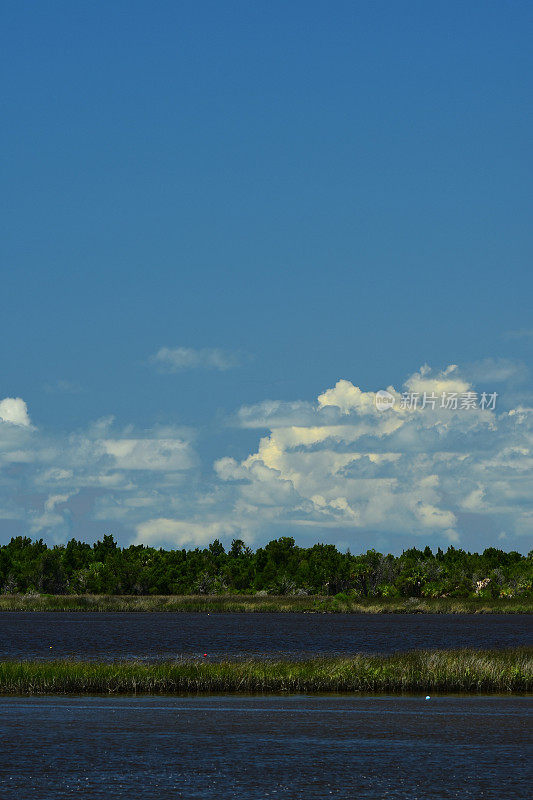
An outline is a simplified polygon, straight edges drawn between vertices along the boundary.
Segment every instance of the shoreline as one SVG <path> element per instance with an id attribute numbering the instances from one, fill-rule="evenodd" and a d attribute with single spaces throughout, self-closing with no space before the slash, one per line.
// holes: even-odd
<path id="1" fill-rule="evenodd" d="M 0 612 L 94 612 L 205 613 L 312 613 L 401 614 L 425 613 L 430 614 L 533 614 L 533 598 L 417 598 L 411 597 L 390 599 L 376 598 L 358 598 L 312 595 L 301 596 L 273 595 L 266 596 L 250 595 L 26 595 L 0 595 Z"/>
<path id="2" fill-rule="evenodd" d="M 388 655 L 359 654 L 349 657 L 323 657 L 300 661 L 262 661 L 258 660 L 214 662 L 193 660 L 147 664 L 135 662 L 88 662 L 73 660 L 35 661 L 6 660 L 0 662 L 0 696 L 15 696 L 95 694 L 131 695 L 240 694 L 320 694 L 328 693 L 373 694 L 429 694 L 433 693 L 492 694 L 523 694 L 533 691 L 533 647 L 520 647 L 503 650 L 473 650 L 413 651 Z"/>

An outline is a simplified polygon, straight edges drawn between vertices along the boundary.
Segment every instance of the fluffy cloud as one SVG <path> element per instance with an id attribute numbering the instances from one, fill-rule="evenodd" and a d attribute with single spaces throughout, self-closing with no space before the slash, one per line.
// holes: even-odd
<path id="1" fill-rule="evenodd" d="M 239 366 L 242 360 L 236 354 L 217 348 L 210 348 L 196 349 L 185 347 L 162 347 L 156 354 L 151 357 L 151 362 L 162 371 L 171 373 L 196 368 L 212 369 L 223 371 Z"/>
<path id="2" fill-rule="evenodd" d="M 240 462 L 225 458 L 214 464 L 219 478 L 233 486 L 235 510 L 251 519 L 258 516 L 276 523 L 345 528 L 351 529 L 356 542 L 359 532 L 372 531 L 382 534 L 417 535 L 429 542 L 434 535 L 455 543 L 473 531 L 512 531 L 516 537 L 530 532 L 533 465 L 531 415 L 529 409 L 442 408 L 440 401 L 433 406 L 410 408 L 401 402 L 401 391 L 387 387 L 395 401 L 392 408 L 380 412 L 376 407 L 376 393 L 363 391 L 348 380 L 339 380 L 336 385 L 319 395 L 316 405 L 267 403 L 243 409 L 236 417 L 244 427 L 268 425 L 270 432 L 260 440 L 257 450 Z M 402 391 L 419 395 L 466 394 L 476 390 L 470 378 L 454 364 L 437 373 L 426 365 L 407 379 Z M 504 381 L 517 373 L 507 363 L 487 361 L 485 373 Z"/>
<path id="3" fill-rule="evenodd" d="M 422 395 L 425 391 L 428 395 L 434 393 L 439 396 L 444 392 L 451 393 L 466 393 L 471 387 L 471 383 L 458 375 L 458 369 L 457 365 L 450 365 L 443 371 L 433 374 L 431 369 L 427 364 L 422 366 L 418 372 L 413 374 L 405 383 L 405 387 L 408 392 L 416 392 Z"/>
<path id="4" fill-rule="evenodd" d="M 175 492 L 188 482 L 187 495 L 192 501 L 191 487 L 195 484 L 198 462 L 191 430 L 165 428 L 136 432 L 131 427 L 121 430 L 116 427 L 113 418 L 100 419 L 86 430 L 66 435 L 51 435 L 31 427 L 25 402 L 19 399 L 16 403 L 3 401 L 0 405 L 3 420 L 0 425 L 0 518 L 12 521 L 15 531 L 26 534 L 44 534 L 59 542 L 72 535 L 84 536 L 83 526 L 101 527 L 112 524 L 132 535 L 137 525 L 163 511 L 175 511 Z"/>
<path id="5" fill-rule="evenodd" d="M 31 425 L 26 403 L 20 398 L 12 398 L 8 397 L 0 401 L 0 420 L 4 422 L 23 427 L 30 427 Z"/>
<path id="6" fill-rule="evenodd" d="M 374 394 L 362 392 L 358 387 L 353 385 L 350 381 L 341 379 L 337 383 L 334 388 L 328 389 L 322 394 L 318 396 L 318 403 L 319 407 L 332 406 L 340 409 L 343 414 L 348 414 L 355 411 L 362 413 L 367 413 L 371 412 L 375 409 Z"/>
<path id="7" fill-rule="evenodd" d="M 122 438 L 103 440 L 102 445 L 106 454 L 112 458 L 117 469 L 138 470 L 154 470 L 163 471 L 186 470 L 194 466 L 196 460 L 191 448 L 190 443 L 181 439 L 142 439 Z"/>

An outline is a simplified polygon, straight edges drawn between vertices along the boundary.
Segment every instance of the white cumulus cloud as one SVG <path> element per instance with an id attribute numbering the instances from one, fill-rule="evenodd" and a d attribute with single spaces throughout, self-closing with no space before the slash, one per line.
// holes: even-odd
<path id="1" fill-rule="evenodd" d="M 7 397 L 0 401 L 0 420 L 7 423 L 29 428 L 31 425 L 26 402 L 21 398 L 17 398 Z"/>
<path id="2" fill-rule="evenodd" d="M 473 530 L 513 530 L 516 536 L 523 535 L 531 518 L 533 493 L 532 416 L 527 408 L 508 410 L 469 408 L 403 407 L 400 401 L 402 391 L 439 396 L 444 392 L 458 394 L 475 392 L 473 378 L 454 364 L 438 372 L 425 365 L 407 379 L 400 391 L 387 387 L 396 401 L 393 407 L 382 412 L 375 407 L 376 392 L 366 392 L 344 378 L 319 395 L 313 408 L 311 403 L 265 403 L 243 409 L 237 416 L 243 427 L 269 426 L 269 433 L 261 438 L 257 450 L 241 461 L 224 458 L 214 464 L 219 478 L 233 488 L 236 509 L 247 517 L 270 518 L 271 523 L 350 528 L 353 532 L 372 531 L 399 535 L 440 536 L 454 543 Z M 502 380 L 515 374 L 507 363 L 487 361 L 485 367 Z M 277 501 L 267 505 L 263 498 L 274 497 Z"/>

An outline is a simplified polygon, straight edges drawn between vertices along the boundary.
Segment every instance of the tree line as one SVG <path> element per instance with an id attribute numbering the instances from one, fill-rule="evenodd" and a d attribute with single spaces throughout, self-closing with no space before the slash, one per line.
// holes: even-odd
<path id="1" fill-rule="evenodd" d="M 398 556 L 382 554 L 373 549 L 359 555 L 341 552 L 332 544 L 316 544 L 311 547 L 298 547 L 292 537 L 279 538 L 254 551 L 239 539 L 234 539 L 227 551 L 218 539 L 205 548 L 167 550 L 141 545 L 120 548 L 112 535 L 105 535 L 101 541 L 91 544 L 72 539 L 65 545 L 47 546 L 42 539 L 34 541 L 27 537 L 16 537 L 0 548 L 0 591 L 4 593 L 163 595 L 239 593 L 345 595 L 364 598 L 426 597 L 523 597 L 531 594 L 533 579 L 533 551 L 526 557 L 515 551 L 507 552 L 490 547 L 480 554 L 449 547 L 446 551 L 410 548 Z"/>

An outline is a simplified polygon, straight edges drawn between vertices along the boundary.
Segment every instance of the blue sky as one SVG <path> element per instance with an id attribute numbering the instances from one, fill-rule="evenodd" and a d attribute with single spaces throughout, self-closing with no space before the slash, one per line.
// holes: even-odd
<path id="1" fill-rule="evenodd" d="M 239 535 L 254 545 L 287 533 L 302 543 L 330 541 L 355 551 L 373 546 L 396 552 L 412 544 L 531 549 L 531 355 L 533 343 L 531 251 L 531 40 L 533 8 L 527 2 L 268 2 L 190 2 L 32 3 L 2 3 L 3 181 L 0 381 L 0 542 L 22 533 L 57 542 L 114 532 L 119 541 L 188 546 Z M 399 409 L 400 395 L 417 382 L 425 389 L 499 392 L 495 410 L 443 414 Z M 379 388 L 397 391 L 395 419 L 403 433 L 368 405 Z M 317 399 L 336 387 L 329 406 Z M 357 397 L 342 380 L 362 390 Z"/>

